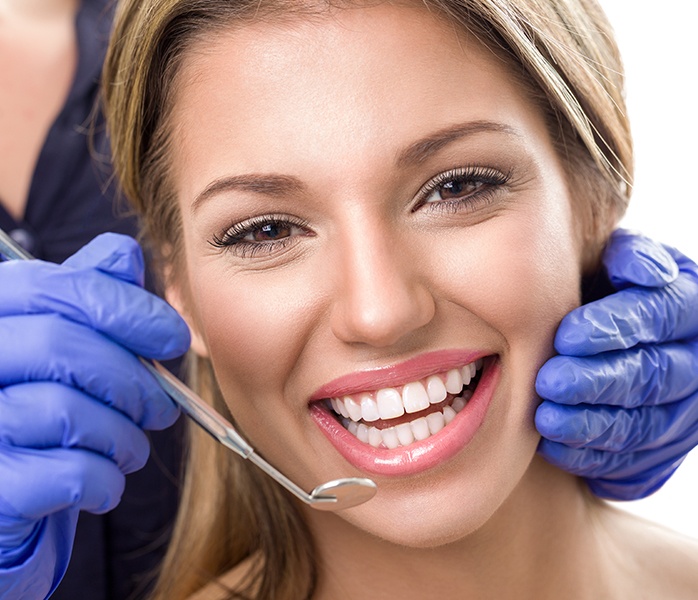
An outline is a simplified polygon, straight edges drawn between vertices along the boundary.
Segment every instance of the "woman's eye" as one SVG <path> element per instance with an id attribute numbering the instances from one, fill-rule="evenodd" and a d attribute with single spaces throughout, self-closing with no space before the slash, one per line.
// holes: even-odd
<path id="1" fill-rule="evenodd" d="M 432 191 L 425 199 L 426 203 L 442 200 L 449 200 L 471 195 L 488 184 L 481 181 L 471 181 L 459 179 L 454 179 L 441 184 Z"/>
<path id="2" fill-rule="evenodd" d="M 261 251 L 270 254 L 285 247 L 299 238 L 309 233 L 305 224 L 300 222 L 296 223 L 286 218 L 269 216 L 252 219 L 234 225 L 221 235 L 214 235 L 210 244 L 216 248 L 231 251 L 243 257 L 250 257 Z"/>
<path id="3" fill-rule="evenodd" d="M 298 233 L 298 228 L 288 223 L 267 223 L 252 230 L 243 238 L 245 241 L 256 242 L 261 242 L 274 241 L 285 238 Z"/>
<path id="4" fill-rule="evenodd" d="M 420 205 L 433 205 L 438 206 L 443 204 L 452 208 L 456 205 L 467 205 L 475 207 L 479 201 L 490 200 L 492 195 L 509 181 L 509 174 L 505 174 L 495 169 L 476 167 L 457 169 L 442 173 L 426 184 L 419 193 Z"/>

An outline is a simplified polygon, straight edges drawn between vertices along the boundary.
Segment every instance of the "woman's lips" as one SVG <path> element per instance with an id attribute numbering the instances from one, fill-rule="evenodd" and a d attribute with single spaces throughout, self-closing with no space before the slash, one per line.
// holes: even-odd
<path id="1" fill-rule="evenodd" d="M 311 415 L 323 432 L 345 459 L 364 472 L 382 475 L 406 475 L 418 473 L 449 459 L 469 443 L 483 422 L 499 377 L 499 362 L 496 356 L 490 356 L 483 361 L 475 358 L 468 363 L 461 362 L 461 369 L 465 368 L 467 382 L 468 364 L 482 364 L 481 368 L 470 385 L 466 384 L 458 395 L 454 395 L 455 390 L 451 387 L 446 398 L 422 410 L 372 422 L 357 418 L 359 414 L 354 407 L 354 415 L 337 416 L 329 407 L 329 402 L 310 404 Z M 455 367 L 456 353 L 449 351 L 446 372 L 442 361 L 437 369 L 441 374 L 441 378 Z M 347 394 L 350 402 L 334 400 L 335 407 L 339 409 L 351 406 L 351 394 Z M 405 372 L 415 372 L 415 364 L 412 360 Z M 429 354 L 427 362 L 433 363 L 434 356 Z M 398 367 L 391 370 L 391 374 L 402 370 Z M 335 385 L 333 390 L 340 390 L 340 386 Z"/>
<path id="2" fill-rule="evenodd" d="M 460 367 L 484 357 L 486 353 L 475 351 L 453 350 L 442 350 L 421 355 L 401 363 L 350 374 L 338 378 L 326 384 L 320 388 L 311 396 L 310 401 L 314 401 L 360 393 L 367 390 L 373 390 L 400 385 L 428 377 L 429 375 Z"/>

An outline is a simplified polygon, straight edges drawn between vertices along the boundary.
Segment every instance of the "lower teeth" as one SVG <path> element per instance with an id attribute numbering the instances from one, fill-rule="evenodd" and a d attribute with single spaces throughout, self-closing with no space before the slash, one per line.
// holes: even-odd
<path id="1" fill-rule="evenodd" d="M 381 447 L 391 449 L 412 444 L 416 441 L 421 441 L 439 432 L 443 427 L 447 426 L 466 405 L 472 394 L 472 390 L 465 390 L 461 396 L 456 396 L 450 406 L 445 406 L 442 410 L 431 413 L 425 417 L 420 417 L 410 422 L 384 429 L 379 429 L 373 426 L 369 427 L 364 423 L 357 423 L 349 419 L 343 418 L 342 423 L 346 429 L 362 442 L 377 448 Z"/>

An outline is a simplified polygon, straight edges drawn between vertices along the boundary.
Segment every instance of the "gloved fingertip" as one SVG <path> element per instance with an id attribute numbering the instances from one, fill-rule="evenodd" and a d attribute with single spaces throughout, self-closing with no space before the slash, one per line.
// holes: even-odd
<path id="1" fill-rule="evenodd" d="M 142 286 L 144 285 L 145 267 L 142 251 L 135 239 L 125 235 L 113 233 L 105 233 L 96 237 L 72 256 L 67 259 L 63 264 L 72 268 L 92 268 L 127 282 Z"/>
<path id="2" fill-rule="evenodd" d="M 108 497 L 102 505 L 102 506 L 93 509 L 89 509 L 88 512 L 95 514 L 104 514 L 116 508 L 120 502 L 123 494 L 116 494 Z"/>
<path id="3" fill-rule="evenodd" d="M 172 426 L 178 419 L 181 413 L 179 408 L 168 396 L 163 402 L 159 403 L 160 410 L 157 412 L 150 412 L 144 416 L 143 421 L 138 425 L 144 429 L 156 431 L 167 429 Z"/>
<path id="4" fill-rule="evenodd" d="M 553 441 L 557 441 L 560 439 L 559 420 L 557 412 L 554 403 L 544 401 L 536 409 L 534 420 L 536 428 L 543 438 Z"/>
<path id="5" fill-rule="evenodd" d="M 142 251 L 135 239 L 114 233 L 106 233 L 100 236 L 105 247 L 113 247 L 114 251 L 101 262 L 96 268 L 101 271 L 123 280 L 143 287 L 145 280 L 145 263 Z"/>
<path id="6" fill-rule="evenodd" d="M 535 389 L 538 396 L 545 400 L 550 400 L 555 401 L 559 399 L 565 388 L 565 361 L 562 357 L 554 356 L 544 363 L 537 374 L 535 382 Z"/>
<path id="7" fill-rule="evenodd" d="M 674 281 L 679 276 L 679 268 L 675 260 L 662 245 L 644 236 L 624 230 L 620 230 L 612 236 L 603 258 L 611 283 L 618 289 L 623 289 L 631 285 L 639 285 L 645 287 L 662 287 Z"/>
<path id="8" fill-rule="evenodd" d="M 191 342 L 191 333 L 185 321 L 177 315 L 178 319 L 173 319 L 172 332 L 163 345 L 161 351 L 161 355 L 158 360 L 169 360 L 177 358 L 185 354 L 189 349 Z"/>
<path id="9" fill-rule="evenodd" d="M 150 455 L 150 443 L 146 435 L 140 431 L 141 435 L 132 437 L 129 441 L 130 443 L 129 452 L 125 454 L 119 463 L 119 467 L 124 474 L 127 475 L 138 471 L 146 465 Z M 113 461 L 117 457 L 110 457 Z"/>
<path id="10" fill-rule="evenodd" d="M 573 310 L 563 318 L 556 332 L 554 346 L 558 354 L 571 357 L 588 357 L 612 350 L 625 349 L 636 344 L 638 320 L 632 309 L 637 312 L 638 297 L 630 291 L 622 291 L 581 306 Z"/>
<path id="11" fill-rule="evenodd" d="M 126 325 L 117 331 L 109 331 L 112 337 L 135 353 L 145 358 L 163 361 L 175 359 L 185 354 L 188 350 L 191 343 L 191 336 L 188 326 L 176 310 L 163 300 L 148 293 L 147 297 L 141 298 L 140 311 L 132 310 L 121 319 L 120 324 Z M 128 306 L 127 302 L 123 302 L 122 306 Z"/>
<path id="12" fill-rule="evenodd" d="M 574 310 L 564 317 L 557 330 L 555 335 L 554 344 L 555 349 L 559 354 L 571 356 L 584 356 L 594 353 L 589 349 L 590 335 L 588 328 L 588 322 L 584 317 L 584 306 Z"/>
<path id="13" fill-rule="evenodd" d="M 117 485 L 113 479 L 109 486 L 102 489 L 103 501 L 99 506 L 85 507 L 82 509 L 94 514 L 104 514 L 116 508 L 119 504 L 122 498 L 125 487 L 125 478 L 123 474 Z"/>
<path id="14" fill-rule="evenodd" d="M 609 279 L 616 288 L 621 289 L 633 284 L 645 287 L 662 287 L 675 281 L 679 274 L 679 267 L 663 249 L 659 249 L 654 255 L 635 253 L 634 258 L 630 261 L 614 267 L 613 271 L 609 270 Z"/>

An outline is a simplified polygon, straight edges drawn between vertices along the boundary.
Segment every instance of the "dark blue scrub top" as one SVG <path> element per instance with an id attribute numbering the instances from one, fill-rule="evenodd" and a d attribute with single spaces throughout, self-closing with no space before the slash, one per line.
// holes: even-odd
<path id="1" fill-rule="evenodd" d="M 112 16 L 111 0 L 83 0 L 76 22 L 79 56 L 76 75 L 66 103 L 49 132 L 37 162 L 30 189 L 24 219 L 17 223 L 0 205 L 0 225 L 38 258 L 60 263 L 98 234 L 107 231 L 136 234 L 135 219 L 123 217 L 123 207 L 116 207 L 114 189 L 109 183 L 111 175 L 103 122 L 98 118 L 92 141 L 87 133 L 94 109 Z M 155 569 L 162 558 L 177 504 L 177 482 L 180 466 L 182 424 L 182 419 L 171 430 L 150 433 L 153 446 L 150 460 L 144 469 L 127 477 L 126 489 L 119 507 L 107 515 L 81 514 L 72 559 L 65 578 L 51 600 L 112 600 L 141 597 L 147 575 Z"/>

